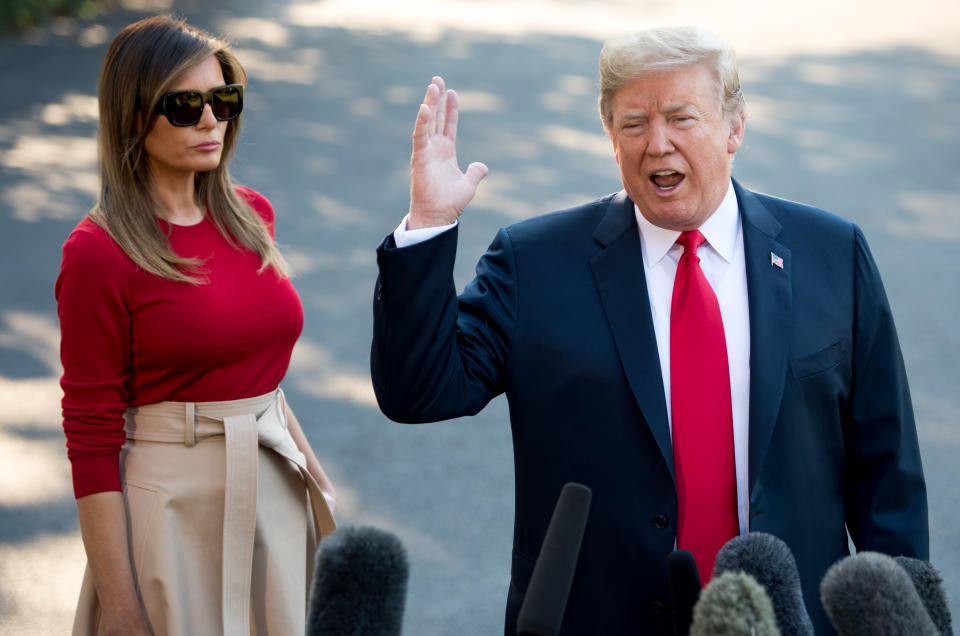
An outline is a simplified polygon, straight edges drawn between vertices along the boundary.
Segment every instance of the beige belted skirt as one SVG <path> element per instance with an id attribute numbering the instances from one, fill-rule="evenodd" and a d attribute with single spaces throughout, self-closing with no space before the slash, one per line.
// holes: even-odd
<path id="1" fill-rule="evenodd" d="M 121 469 L 128 520 L 128 539 L 131 562 L 144 611 L 156 636 L 195 635 L 304 634 L 306 606 L 317 540 L 336 530 L 331 510 L 286 427 L 286 407 L 281 389 L 258 397 L 220 402 L 165 402 L 128 409 L 126 416 L 127 441 L 121 453 Z M 100 606 L 88 567 L 85 573 L 73 631 L 75 636 L 101 634 Z"/>

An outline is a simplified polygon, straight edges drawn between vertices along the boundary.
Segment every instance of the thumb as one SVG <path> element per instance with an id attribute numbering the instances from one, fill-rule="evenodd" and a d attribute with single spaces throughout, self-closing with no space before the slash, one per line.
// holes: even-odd
<path id="1" fill-rule="evenodd" d="M 487 166 L 480 162 L 474 162 L 469 165 L 465 173 L 465 175 L 470 182 L 476 187 L 482 179 L 486 176 L 489 170 Z"/>

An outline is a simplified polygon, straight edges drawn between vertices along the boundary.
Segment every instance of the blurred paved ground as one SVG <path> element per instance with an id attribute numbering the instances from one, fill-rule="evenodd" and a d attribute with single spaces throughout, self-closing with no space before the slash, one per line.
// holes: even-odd
<path id="1" fill-rule="evenodd" d="M 405 213 L 410 127 L 425 85 L 438 72 L 462 95 L 461 161 L 484 160 L 492 170 L 464 219 L 457 278 L 461 287 L 499 225 L 619 189 L 615 164 L 595 113 L 595 64 L 601 41 L 609 33 L 655 23 L 702 23 L 728 38 L 739 50 L 750 111 L 746 144 L 737 157 L 735 175 L 748 186 L 830 209 L 862 224 L 885 277 L 910 375 L 930 491 L 933 563 L 944 573 L 953 610 L 960 618 L 960 487 L 954 477 L 960 446 L 958 378 L 960 334 L 955 326 L 960 296 L 957 255 L 960 238 L 960 4 L 933 0 L 902 3 L 811 0 L 801 12 L 771 11 L 763 2 L 687 3 L 680 9 L 643 1 L 426 2 L 237 0 L 127 0 L 126 8 L 90 22 L 63 21 L 24 36 L 0 38 L 0 420 L 0 634 L 66 634 L 84 565 L 59 420 L 58 330 L 52 289 L 63 239 L 96 199 L 96 79 L 106 44 L 119 28 L 149 11 L 175 7 L 196 24 L 232 35 L 250 74 L 245 130 L 233 175 L 271 197 L 278 213 L 277 233 L 295 267 L 308 320 L 285 387 L 342 498 L 341 522 L 372 524 L 399 534 L 413 559 L 405 634 L 499 634 L 508 577 L 512 522 L 512 460 L 505 404 L 499 399 L 475 418 L 413 428 L 388 422 L 376 408 L 367 376 L 375 247 Z"/>

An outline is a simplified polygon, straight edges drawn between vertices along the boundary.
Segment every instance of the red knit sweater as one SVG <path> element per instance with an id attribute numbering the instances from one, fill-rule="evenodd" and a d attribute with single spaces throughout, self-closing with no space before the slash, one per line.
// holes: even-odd
<path id="1" fill-rule="evenodd" d="M 60 320 L 64 427 L 76 498 L 102 491 L 120 490 L 119 454 L 125 439 L 123 415 L 128 406 L 167 401 L 217 401 L 251 397 L 273 391 L 285 375 L 295 343 L 303 327 L 303 309 L 292 283 L 269 269 L 258 275 L 260 260 L 254 252 L 233 248 L 207 218 L 194 226 L 179 226 L 160 221 L 177 255 L 206 259 L 202 267 L 208 283 L 197 285 L 166 280 L 138 268 L 104 230 L 86 217 L 72 232 L 64 244 L 61 268 L 55 289 Z M 254 190 L 238 187 L 237 192 L 264 218 L 273 236 L 274 212 L 268 200 Z"/>

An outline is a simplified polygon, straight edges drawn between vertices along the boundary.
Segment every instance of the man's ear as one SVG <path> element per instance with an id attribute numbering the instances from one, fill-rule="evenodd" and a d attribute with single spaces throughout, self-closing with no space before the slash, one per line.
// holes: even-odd
<path id="1" fill-rule="evenodd" d="M 745 133 L 745 112 L 740 110 L 730 122 L 730 131 L 728 139 L 728 154 L 735 154 L 742 143 Z"/>

